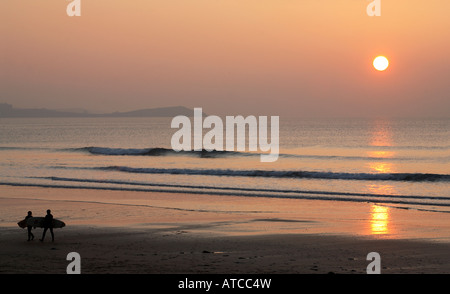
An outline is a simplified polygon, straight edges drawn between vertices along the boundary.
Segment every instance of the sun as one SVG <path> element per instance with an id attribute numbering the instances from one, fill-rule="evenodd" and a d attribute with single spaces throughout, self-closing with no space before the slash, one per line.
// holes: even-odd
<path id="1" fill-rule="evenodd" d="M 382 71 L 386 70 L 389 65 L 389 62 L 387 58 L 383 56 L 379 56 L 374 59 L 373 64 L 374 68 L 379 71 Z"/>

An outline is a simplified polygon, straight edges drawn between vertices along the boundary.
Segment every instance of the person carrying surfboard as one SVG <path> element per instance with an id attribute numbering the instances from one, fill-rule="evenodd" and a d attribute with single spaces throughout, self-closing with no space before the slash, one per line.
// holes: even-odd
<path id="1" fill-rule="evenodd" d="M 50 229 L 50 231 L 52 238 L 52 242 L 54 241 L 53 224 L 53 216 L 51 213 L 51 209 L 47 210 L 47 214 L 44 219 L 43 227 L 44 227 L 42 238 L 39 240 L 42 242 L 44 241 L 45 235 L 48 229 Z"/>
<path id="2" fill-rule="evenodd" d="M 27 225 L 28 235 L 28 240 L 26 241 L 30 241 L 34 240 L 34 234 L 32 232 L 32 227 L 31 225 Z M 26 218 L 25 216 L 25 220 L 26 220 L 32 217 L 32 212 L 30 211 L 28 211 Z"/>

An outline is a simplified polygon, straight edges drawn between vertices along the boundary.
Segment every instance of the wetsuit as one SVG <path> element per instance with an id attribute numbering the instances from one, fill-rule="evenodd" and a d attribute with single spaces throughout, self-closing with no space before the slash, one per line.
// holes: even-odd
<path id="1" fill-rule="evenodd" d="M 32 232 L 32 226 L 28 225 L 27 224 L 28 236 L 28 241 L 33 240 L 34 238 L 34 234 Z M 32 217 L 31 215 L 27 215 L 25 218 L 25 220 L 26 220 Z"/>
<path id="2" fill-rule="evenodd" d="M 43 241 L 45 237 L 46 232 L 49 228 L 52 237 L 52 241 L 54 241 L 53 224 L 53 215 L 51 214 L 47 214 L 44 219 L 43 225 L 44 227 L 43 235 L 41 241 Z"/>

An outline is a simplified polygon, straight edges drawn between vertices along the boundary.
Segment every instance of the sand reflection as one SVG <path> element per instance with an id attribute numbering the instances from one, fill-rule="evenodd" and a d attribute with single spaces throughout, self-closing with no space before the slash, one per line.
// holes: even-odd
<path id="1" fill-rule="evenodd" d="M 375 235 L 388 234 L 390 233 L 389 226 L 389 208 L 387 207 L 376 205 L 372 205 L 371 208 L 371 219 L 370 224 L 371 234 Z"/>

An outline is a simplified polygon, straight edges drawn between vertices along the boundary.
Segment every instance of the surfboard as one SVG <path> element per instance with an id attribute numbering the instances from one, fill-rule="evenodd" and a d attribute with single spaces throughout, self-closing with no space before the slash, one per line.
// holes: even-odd
<path id="1" fill-rule="evenodd" d="M 34 227 L 38 227 L 42 228 L 44 223 L 44 217 L 30 217 L 26 222 L 25 228 L 28 225 Z M 53 219 L 53 228 L 63 228 L 65 225 L 65 223 L 57 219 Z M 22 221 L 18 223 L 20 227 L 20 223 L 24 221 Z"/>
<path id="2" fill-rule="evenodd" d="M 28 227 L 27 226 L 27 219 L 25 219 L 17 223 L 19 227 L 24 228 Z"/>

